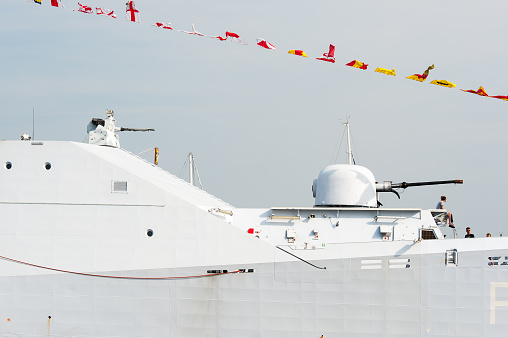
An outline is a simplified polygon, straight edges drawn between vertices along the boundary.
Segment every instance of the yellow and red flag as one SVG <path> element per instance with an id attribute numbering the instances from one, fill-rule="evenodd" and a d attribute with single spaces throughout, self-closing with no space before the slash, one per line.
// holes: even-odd
<path id="1" fill-rule="evenodd" d="M 349 63 L 346 64 L 346 66 L 350 66 L 356 68 L 366 70 L 368 66 L 369 65 L 362 62 L 355 60 L 354 60 Z"/>
<path id="2" fill-rule="evenodd" d="M 456 86 L 455 84 L 445 80 L 434 80 L 430 82 L 431 84 L 443 86 L 450 88 L 455 88 Z"/>
<path id="3" fill-rule="evenodd" d="M 460 89 L 463 91 L 475 94 L 482 96 L 488 96 L 486 97 L 490 96 L 487 94 L 482 86 L 481 85 L 477 91 L 471 90 L 466 90 Z"/>
<path id="4" fill-rule="evenodd" d="M 299 56 L 308 57 L 303 50 L 289 50 L 288 53 L 291 54 L 297 55 Z"/>
<path id="5" fill-rule="evenodd" d="M 416 80 L 414 81 L 424 82 L 428 76 L 431 69 L 434 69 L 434 65 L 432 65 L 428 67 L 423 74 L 416 74 L 406 77 L 407 79 Z"/>
<path id="6" fill-rule="evenodd" d="M 388 75 L 396 76 L 395 69 L 393 69 L 391 70 L 378 67 L 378 68 L 375 69 L 375 73 L 376 72 L 382 73 Z"/>
<path id="7" fill-rule="evenodd" d="M 508 101 L 508 96 L 492 96 L 490 97 L 495 98 L 503 100 Z"/>

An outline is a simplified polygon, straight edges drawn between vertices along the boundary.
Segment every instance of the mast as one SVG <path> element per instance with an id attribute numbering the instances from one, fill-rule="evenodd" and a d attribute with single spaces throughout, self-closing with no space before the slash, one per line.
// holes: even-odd
<path id="1" fill-rule="evenodd" d="M 349 122 L 342 123 L 346 125 L 347 133 L 347 144 L 348 150 L 347 148 L 348 160 L 348 164 L 351 165 L 352 163 L 352 153 L 351 148 L 350 135 Z"/>
<path id="2" fill-rule="evenodd" d="M 202 182 L 201 181 L 194 158 L 193 154 L 191 153 L 189 153 L 189 178 L 189 183 L 192 185 L 194 185 L 194 173 L 196 174 L 201 190 L 203 190 Z"/>
<path id="3" fill-rule="evenodd" d="M 189 153 L 189 183 L 192 185 L 194 185 L 193 172 L 193 166 L 194 162 L 193 155 L 192 153 Z"/>

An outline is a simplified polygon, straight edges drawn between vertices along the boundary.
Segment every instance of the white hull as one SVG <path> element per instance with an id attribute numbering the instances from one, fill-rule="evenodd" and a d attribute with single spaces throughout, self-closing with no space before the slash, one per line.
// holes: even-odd
<path id="1" fill-rule="evenodd" d="M 415 209 L 298 209 L 298 217 L 293 209 L 237 209 L 142 160 L 120 149 L 67 142 L 0 142 L 0 163 L 12 163 L 11 169 L 3 168 L 0 177 L 0 257 L 0 336 L 131 337 L 396 337 L 505 337 L 508 329 L 508 265 L 503 265 L 508 254 L 508 238 L 445 240 L 435 225 L 427 223 L 431 212 Z M 407 239 L 424 230 L 436 234 L 436 240 Z M 246 269 L 244 273 L 210 274 L 209 270 L 235 271 Z M 449 249 L 458 252 L 454 262 L 446 261 Z M 379 232 L 388 227 L 394 233 L 384 236 Z M 153 280 L 162 277 L 185 277 L 179 279 Z M 293 228 L 295 232 L 294 242 L 288 235 Z M 149 228 L 154 236 L 147 236 Z"/>
<path id="2" fill-rule="evenodd" d="M 393 257 L 369 257 L 313 262 L 327 266 L 327 271 L 318 271 L 302 262 L 281 262 L 250 265 L 256 272 L 177 280 L 140 280 L 91 277 L 64 273 L 0 278 L 1 291 L 0 313 L 4 318 L 0 331 L 3 336 L 50 336 L 81 337 L 293 337 L 424 337 L 505 337 L 508 327 L 508 307 L 502 303 L 508 295 L 508 266 L 488 266 L 488 257 L 499 255 L 501 251 L 461 252 L 459 266 L 446 268 L 442 254 L 416 255 L 403 255 L 410 260 L 410 268 L 392 269 L 387 264 Z M 141 276 L 184 276 L 204 272 L 208 267 L 101 272 L 106 275 Z M 381 259 L 381 269 L 362 269 L 362 259 Z"/>

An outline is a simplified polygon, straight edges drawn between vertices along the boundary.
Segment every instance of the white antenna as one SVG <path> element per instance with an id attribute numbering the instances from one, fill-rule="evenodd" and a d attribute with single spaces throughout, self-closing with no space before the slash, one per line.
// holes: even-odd
<path id="1" fill-rule="evenodd" d="M 194 161 L 192 152 L 188 154 L 189 158 L 189 183 L 192 185 L 194 185 L 193 173 L 193 163 Z"/>
<path id="2" fill-rule="evenodd" d="M 34 106 L 33 108 L 33 117 L 32 115 L 33 120 L 32 123 L 33 121 L 32 126 L 32 140 L 35 140 L 34 124 L 34 119 L 35 121 L 34 114 Z"/>
<path id="3" fill-rule="evenodd" d="M 346 125 L 347 135 L 347 144 L 348 164 L 352 165 L 352 157 L 351 144 L 350 135 L 349 122 L 347 121 L 342 124 Z"/>

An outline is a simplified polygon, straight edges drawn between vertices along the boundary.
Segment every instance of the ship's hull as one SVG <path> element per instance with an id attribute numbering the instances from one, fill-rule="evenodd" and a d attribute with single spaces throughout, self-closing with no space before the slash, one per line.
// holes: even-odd
<path id="1" fill-rule="evenodd" d="M 508 330 L 508 267 L 508 238 L 454 240 L 420 236 L 423 231 L 435 233 L 438 229 L 429 211 L 389 209 L 237 209 L 123 150 L 68 142 L 38 142 L 0 141 L 0 161 L 6 164 L 0 175 L 0 336 L 131 337 L 325 337 L 505 337 Z M 229 273 L 209 273 L 216 270 Z"/>
<path id="2" fill-rule="evenodd" d="M 0 277 L 1 293 L 0 311 L 1 319 L 0 332 L 2 336 L 11 336 L 122 337 L 321 337 L 449 337 L 505 337 L 508 330 L 508 304 L 503 303 L 508 296 L 508 266 L 503 265 L 505 252 L 495 251 L 460 252 L 457 266 L 445 265 L 445 254 L 439 254 L 350 258 L 346 259 L 313 261 L 315 265 L 328 268 L 324 270 L 317 269 L 301 261 L 250 264 L 246 267 L 255 269 L 252 273 L 239 273 L 173 280 L 138 280 L 78 275 L 70 273 L 35 274 L 22 276 Z M 133 277 L 191 276 L 210 267 L 175 268 L 141 271 L 103 272 L 100 274 Z M 231 266 L 217 266 L 216 269 L 231 269 Z M 489 257 L 496 259 L 493 264 Z"/>

